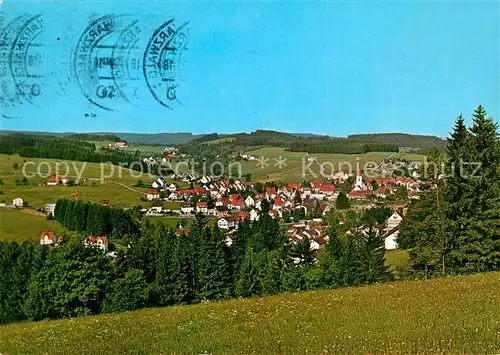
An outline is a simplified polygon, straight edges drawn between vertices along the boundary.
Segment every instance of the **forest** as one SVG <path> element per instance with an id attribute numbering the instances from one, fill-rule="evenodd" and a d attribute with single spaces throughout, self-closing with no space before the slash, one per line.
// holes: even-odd
<path id="1" fill-rule="evenodd" d="M 266 146 L 270 146 L 281 147 L 291 151 L 301 152 L 318 153 L 361 154 L 374 151 L 391 152 L 398 152 L 400 147 L 411 147 L 414 151 L 422 153 L 435 147 L 444 153 L 446 141 L 434 136 L 427 136 L 398 133 L 365 134 L 355 135 L 350 135 L 346 138 L 340 138 L 320 135 L 306 134 L 293 134 L 275 131 L 265 130 L 256 130 L 255 132 L 224 135 L 220 135 L 216 133 L 205 135 L 181 146 L 184 151 L 192 153 L 200 144 L 218 140 L 221 142 L 211 144 L 232 146 L 235 150 L 244 150 L 257 147 Z"/>

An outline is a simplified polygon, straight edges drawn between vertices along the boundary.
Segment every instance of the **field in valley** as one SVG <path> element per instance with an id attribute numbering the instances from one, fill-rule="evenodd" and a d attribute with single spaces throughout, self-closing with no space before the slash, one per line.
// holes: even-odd
<path id="1" fill-rule="evenodd" d="M 53 220 L 47 220 L 45 215 L 38 214 L 34 211 L 5 208 L 0 208 L 0 241 L 15 241 L 20 242 L 26 239 L 38 241 L 41 232 L 50 230 L 55 232 L 58 235 L 63 235 L 67 233 L 66 229 L 57 222 Z"/>
<path id="2" fill-rule="evenodd" d="M 306 153 L 302 152 L 291 152 L 287 151 L 283 148 L 273 147 L 267 147 L 244 152 L 259 159 L 262 157 L 268 159 L 263 167 L 258 160 L 250 161 L 242 161 L 242 170 L 243 174 L 252 173 L 252 180 L 269 181 L 301 182 L 307 180 L 311 180 L 317 177 L 321 177 L 320 172 L 320 166 L 317 162 L 311 163 L 308 162 Z M 390 156 L 411 161 L 422 161 L 424 156 L 416 154 L 404 153 L 376 152 L 372 152 L 364 154 L 311 154 L 316 160 L 324 165 L 325 173 L 331 173 L 332 165 L 335 172 L 342 170 L 346 171 L 351 170 L 354 172 L 361 168 L 363 170 L 366 164 L 378 164 L 384 159 Z M 279 168 L 277 164 L 280 158 L 284 164 Z"/>
<path id="3" fill-rule="evenodd" d="M 164 308 L 54 321 L 30 322 L 0 326 L 0 352 L 4 354 L 119 354 L 126 353 L 161 354 L 277 354 L 279 346 L 281 354 L 380 353 L 448 354 L 467 353 L 500 353 L 500 272 L 482 274 L 417 281 L 407 281 L 381 285 L 292 294 Z"/>
<path id="4" fill-rule="evenodd" d="M 0 188 L 3 194 L 0 195 L 0 200 L 10 204 L 15 197 L 23 197 L 32 208 L 43 208 L 46 203 L 56 202 L 60 198 L 72 199 L 76 190 L 80 191 L 80 199 L 93 202 L 97 202 L 101 200 L 109 200 L 114 206 L 131 207 L 138 205 L 149 206 L 147 202 L 140 201 L 148 187 L 134 187 L 140 178 L 144 184 L 150 184 L 156 177 L 145 173 L 140 176 L 138 172 L 112 165 L 103 165 L 96 163 L 76 162 L 51 159 L 23 158 L 19 156 L 0 154 L 0 177 L 4 183 Z M 59 164 L 59 175 L 69 175 L 74 181 L 80 174 L 83 178 L 81 186 L 47 186 L 43 184 L 48 180 L 46 176 L 49 172 L 56 173 L 56 164 Z M 25 172 L 29 176 L 27 185 L 17 185 L 15 180 L 21 180 Z M 18 169 L 14 168 L 14 164 L 18 164 Z"/>

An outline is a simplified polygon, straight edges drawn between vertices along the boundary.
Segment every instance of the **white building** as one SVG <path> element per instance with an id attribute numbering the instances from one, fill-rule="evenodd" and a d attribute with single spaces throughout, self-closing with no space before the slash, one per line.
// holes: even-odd
<path id="1" fill-rule="evenodd" d="M 47 215 L 51 215 L 54 216 L 54 212 L 56 207 L 56 203 L 48 203 L 46 204 L 45 205 L 45 211 Z"/>
<path id="2" fill-rule="evenodd" d="M 394 229 L 394 228 L 399 226 L 401 223 L 403 219 L 397 212 L 395 212 L 388 218 L 387 223 L 387 229 L 389 230 Z"/>
<path id="3" fill-rule="evenodd" d="M 384 234 L 385 248 L 387 250 L 389 250 L 398 249 L 397 238 L 399 232 L 399 228 L 395 227 L 397 228 L 390 230 L 385 236 Z"/>
<path id="4" fill-rule="evenodd" d="M 12 205 L 15 207 L 23 207 L 24 205 L 24 199 L 20 197 L 14 199 Z"/>
<path id="5" fill-rule="evenodd" d="M 40 235 L 40 245 L 52 245 L 56 244 L 57 240 L 57 238 L 54 232 L 50 231 L 45 231 L 47 232 L 42 232 Z"/>
<path id="6" fill-rule="evenodd" d="M 108 250 L 108 241 L 107 237 L 91 236 L 93 235 L 89 236 L 85 242 L 85 246 L 90 246 L 98 248 L 105 252 Z"/>

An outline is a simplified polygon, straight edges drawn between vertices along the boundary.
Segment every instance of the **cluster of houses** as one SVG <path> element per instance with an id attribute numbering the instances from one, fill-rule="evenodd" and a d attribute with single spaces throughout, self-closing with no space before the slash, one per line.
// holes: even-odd
<path id="1" fill-rule="evenodd" d="M 59 184 L 67 185 L 70 179 L 66 176 L 63 176 L 51 175 L 48 179 L 46 183 L 47 186 L 55 186 Z"/>
<path id="2" fill-rule="evenodd" d="M 157 178 L 145 195 L 146 199 L 154 203 L 148 211 L 149 215 L 158 215 L 163 213 L 161 201 L 172 201 L 181 202 L 180 210 L 174 211 L 184 215 L 199 213 L 212 216 L 223 217 L 244 210 L 248 211 L 252 220 L 258 215 L 257 211 L 261 209 L 262 200 L 267 200 L 272 206 L 269 213 L 276 218 L 282 218 L 284 212 L 290 212 L 298 208 L 302 208 L 306 211 L 318 201 L 321 203 L 323 211 L 329 207 L 328 203 L 336 200 L 339 194 L 335 185 L 346 181 L 351 175 L 339 171 L 330 181 L 318 178 L 308 184 L 290 183 L 274 187 L 266 187 L 263 192 L 256 192 L 253 184 L 239 180 L 222 179 L 218 180 L 205 176 L 198 178 L 188 174 L 182 177 L 183 181 L 196 182 L 199 186 L 181 190 L 175 182 L 169 183 L 162 177 Z M 408 198 L 420 198 L 420 183 L 410 178 L 405 177 L 372 179 L 364 179 L 362 173 L 358 170 L 353 189 L 346 195 L 351 199 L 357 200 L 375 198 L 386 198 L 394 194 L 400 188 L 405 188 L 408 193 Z M 215 201 L 210 207 L 207 200 Z"/>
<path id="3" fill-rule="evenodd" d="M 104 236 L 96 236 L 90 235 L 83 243 L 88 247 L 94 247 L 103 251 L 103 252 L 107 252 L 109 248 L 108 238 Z M 48 230 L 50 231 L 44 231 L 40 233 L 40 245 L 52 246 L 56 246 L 62 242 L 64 242 L 64 238 L 60 236 L 58 237 L 55 232 Z"/>
<path id="4" fill-rule="evenodd" d="M 127 143 L 123 141 L 119 141 L 112 144 L 110 142 L 106 147 L 109 149 L 124 149 L 128 147 Z"/>
<path id="5" fill-rule="evenodd" d="M 350 199 L 365 199 L 373 197 L 384 198 L 394 194 L 397 190 L 397 189 L 402 187 L 406 188 L 409 198 L 414 199 L 420 199 L 420 182 L 416 181 L 411 178 L 406 177 L 388 178 L 363 179 L 362 172 L 359 170 L 356 176 L 354 187 L 347 195 Z M 375 190 L 374 186 L 378 186 Z"/>

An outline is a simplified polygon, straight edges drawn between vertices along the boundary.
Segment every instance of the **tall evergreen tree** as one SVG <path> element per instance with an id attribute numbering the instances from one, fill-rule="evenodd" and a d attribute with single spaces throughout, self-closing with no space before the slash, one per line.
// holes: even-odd
<path id="1" fill-rule="evenodd" d="M 362 234 L 360 247 L 358 248 L 360 260 L 357 278 L 360 283 L 367 283 L 384 282 L 389 279 L 388 267 L 385 264 L 385 247 L 383 238 L 376 229 L 372 228 L 370 230 Z"/>
<path id="2" fill-rule="evenodd" d="M 335 205 L 337 209 L 347 209 L 350 207 L 350 203 L 348 198 L 345 193 L 341 191 L 337 197 Z"/>
<path id="3" fill-rule="evenodd" d="M 236 296 L 243 297 L 248 297 L 260 293 L 259 276 L 259 267 L 260 267 L 257 253 L 249 246 L 246 251 L 245 256 L 240 268 L 239 273 L 239 277 L 236 283 L 235 288 L 235 292 Z"/>
<path id="4" fill-rule="evenodd" d="M 451 252 L 452 268 L 455 272 L 473 272 L 498 269 L 500 265 L 500 156 L 498 125 L 487 114 L 483 106 L 478 106 L 473 115 L 473 124 L 470 130 L 469 162 L 471 166 L 467 172 L 472 175 L 467 176 L 467 190 L 462 196 L 459 202 L 463 209 L 463 213 L 459 213 L 457 220 L 460 231 L 456 243 L 456 248 Z"/>

